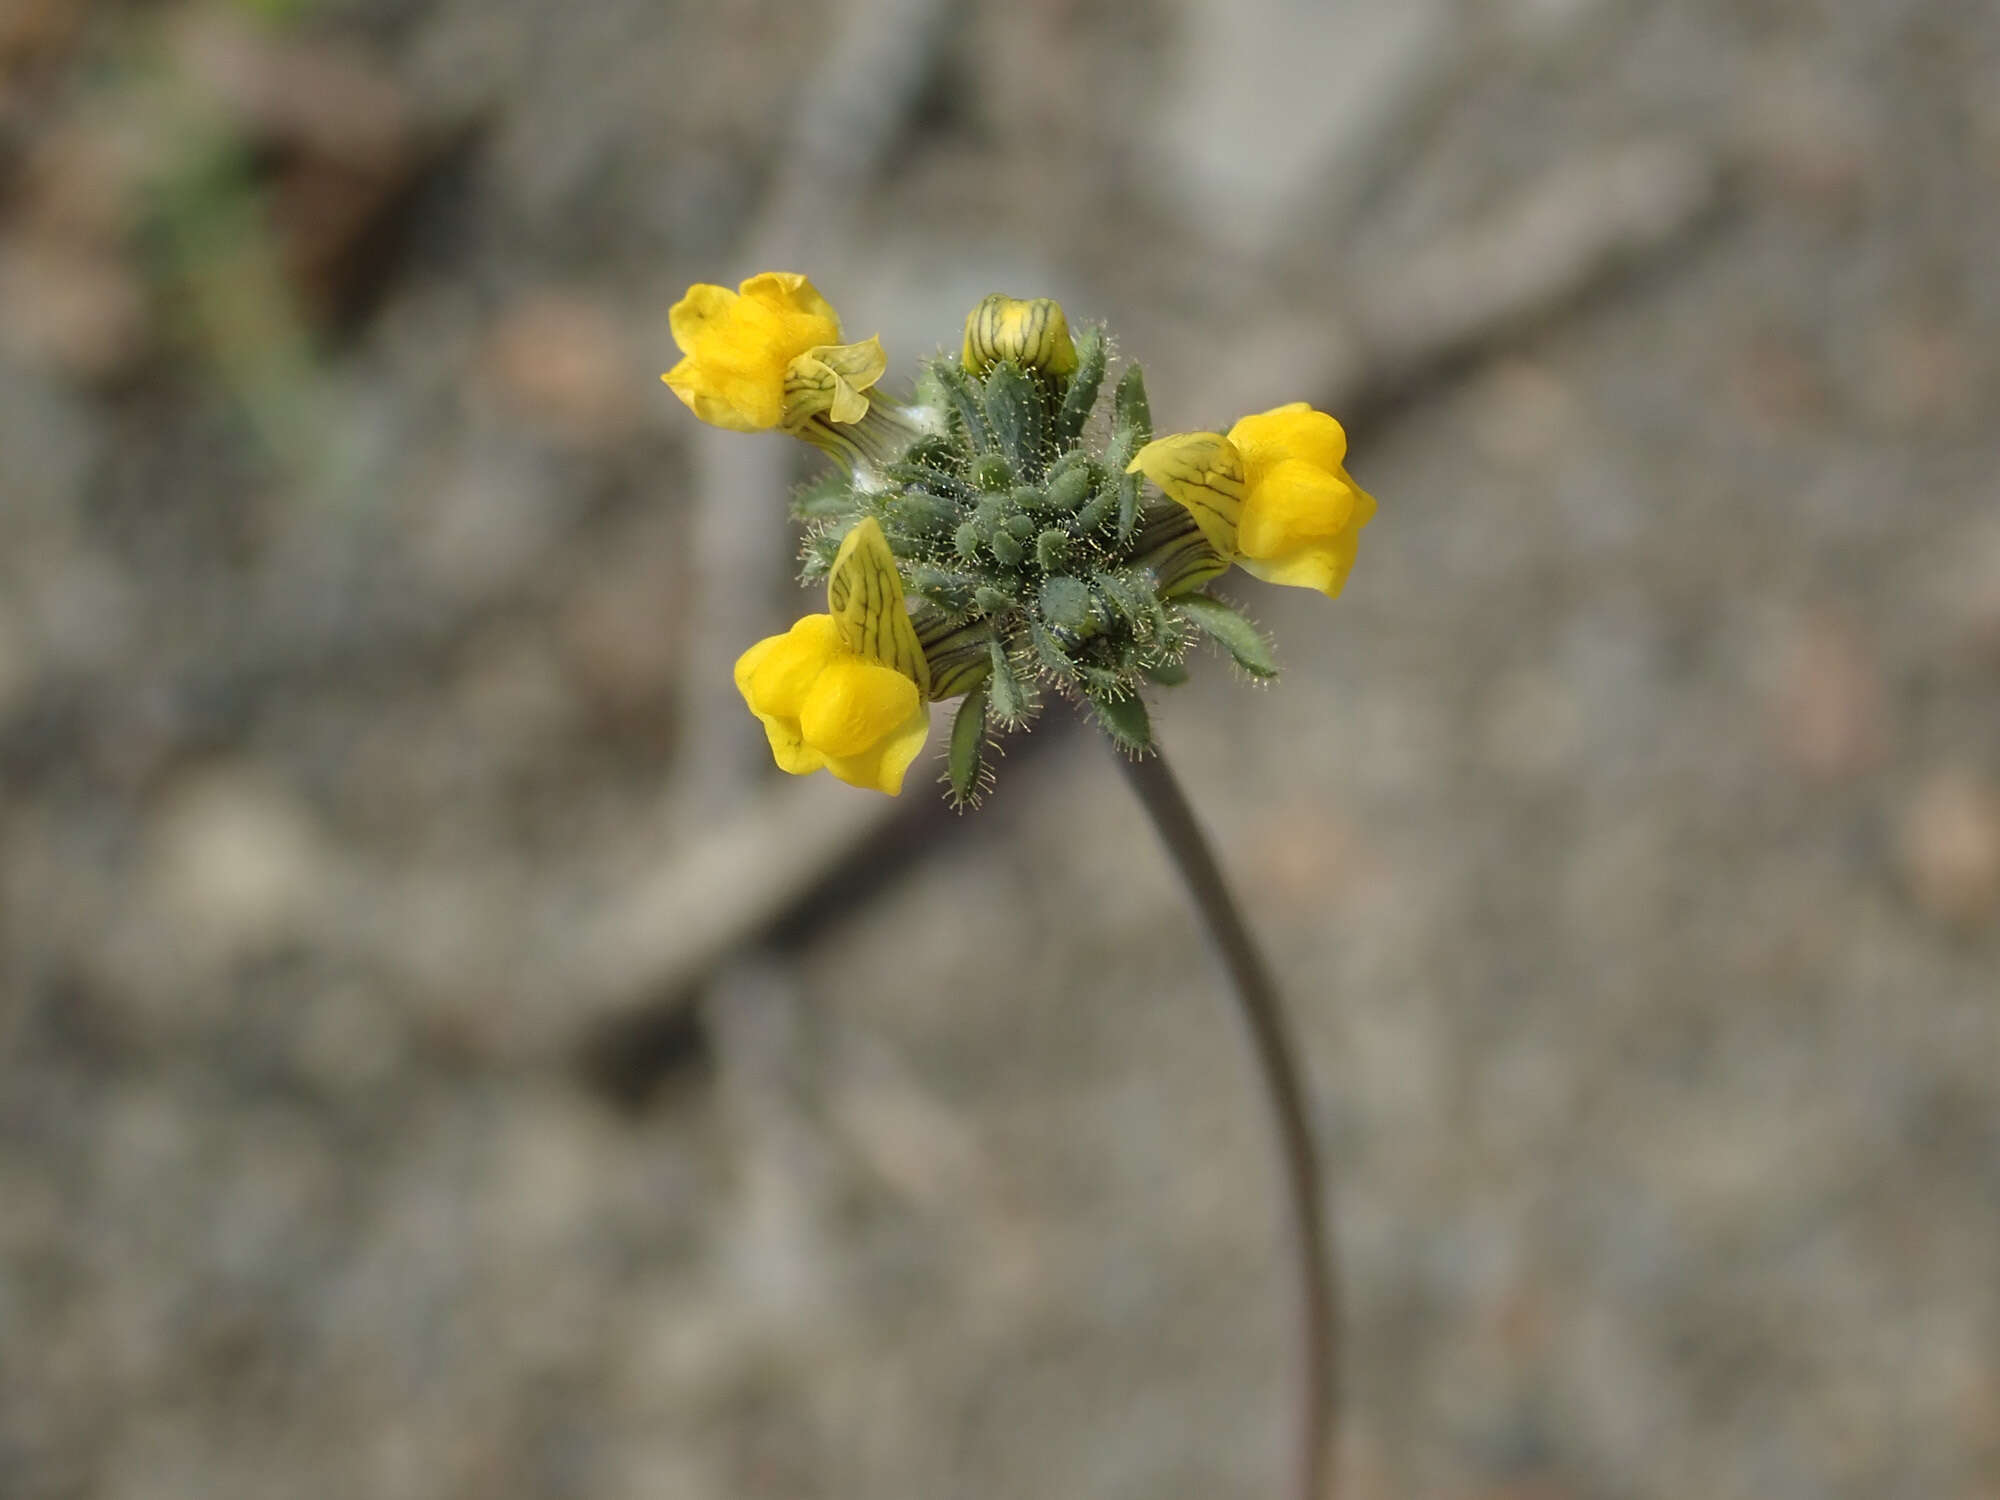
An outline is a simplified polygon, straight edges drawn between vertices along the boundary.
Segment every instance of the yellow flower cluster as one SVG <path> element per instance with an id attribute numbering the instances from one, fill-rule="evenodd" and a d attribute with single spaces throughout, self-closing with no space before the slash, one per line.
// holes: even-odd
<path id="1" fill-rule="evenodd" d="M 1377 503 L 1345 471 L 1346 435 L 1336 419 L 1301 402 L 1240 419 L 1226 436 L 1205 431 L 1159 438 L 1141 448 L 1126 470 L 1143 474 L 1192 515 L 1215 551 L 1268 582 L 1314 589 L 1337 598 L 1353 565 L 1360 531 L 1374 515 Z"/>
<path id="2" fill-rule="evenodd" d="M 842 424 L 858 423 L 869 411 L 868 391 L 886 371 L 886 355 L 876 337 L 843 345 L 837 313 L 806 277 L 797 273 L 765 272 L 744 281 L 736 293 L 714 284 L 696 284 L 670 311 L 670 330 L 684 357 L 661 378 L 701 421 L 734 431 L 798 430 L 817 415 Z"/>
<path id="3" fill-rule="evenodd" d="M 821 446 L 846 472 L 814 491 L 808 571 L 826 562 L 827 609 L 751 646 L 735 663 L 734 681 L 785 772 L 828 771 L 843 782 L 896 796 L 928 737 L 931 699 L 964 697 L 952 734 L 947 777 L 956 802 L 977 800 L 987 724 L 1014 729 L 1034 718 L 1044 686 L 1077 697 L 1122 745 L 1144 752 L 1152 736 L 1141 695 L 1207 634 L 1258 677 L 1275 673 L 1268 643 L 1245 618 L 1199 589 L 1230 562 L 1269 582 L 1340 594 L 1376 503 L 1345 471 L 1346 435 L 1334 418 L 1299 402 L 1241 419 L 1227 433 L 1193 432 L 1153 439 L 1141 371 L 1125 367 L 1102 427 L 1090 429 L 1108 366 L 1106 331 L 1087 326 L 1075 338 L 1057 301 L 989 295 L 967 317 L 959 356 L 929 360 L 918 404 L 906 407 L 877 391 L 888 361 L 877 338 L 845 343 L 836 311 L 803 274 L 765 271 L 730 289 L 697 284 L 671 309 L 670 328 L 683 357 L 661 378 L 701 421 L 736 431 L 779 430 Z M 1136 474 L 1148 479 L 1175 505 L 1144 505 Z M 914 621 L 905 591 L 922 597 Z"/>
<path id="4" fill-rule="evenodd" d="M 895 795 L 928 736 L 929 669 L 906 607 L 900 574 L 879 523 L 868 517 L 846 535 L 828 575 L 829 613 L 805 616 L 786 633 L 758 641 L 735 663 L 735 682 L 752 712 L 763 722 L 776 763 L 790 774 L 808 774 L 824 767 L 843 782 Z"/>

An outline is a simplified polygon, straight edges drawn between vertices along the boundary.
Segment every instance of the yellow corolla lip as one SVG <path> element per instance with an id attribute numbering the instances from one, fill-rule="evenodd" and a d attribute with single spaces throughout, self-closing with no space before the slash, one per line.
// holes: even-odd
<path id="1" fill-rule="evenodd" d="M 1139 472 L 1193 516 L 1211 546 L 1224 557 L 1235 557 L 1240 516 L 1245 499 L 1245 475 L 1241 455 L 1229 439 L 1210 431 L 1167 436 L 1144 445 L 1127 466 L 1127 472 Z"/>
<path id="2" fill-rule="evenodd" d="M 900 575 L 879 523 L 869 517 L 848 533 L 828 577 L 829 613 L 808 615 L 783 634 L 757 642 L 738 658 L 734 674 L 739 693 L 764 726 L 777 765 L 796 775 L 825 768 L 843 782 L 896 795 L 928 736 L 929 670 L 906 607 Z"/>
<path id="3" fill-rule="evenodd" d="M 960 361 L 969 372 L 980 374 L 1004 359 L 1061 378 L 1074 373 L 1078 360 L 1066 317 L 1060 304 L 1049 298 L 1017 299 L 996 292 L 983 299 L 967 318 Z"/>
<path id="4" fill-rule="evenodd" d="M 854 344 L 817 346 L 791 360 L 785 370 L 781 424 L 790 430 L 823 413 L 833 422 L 848 424 L 859 422 L 869 412 L 869 398 L 863 394 L 880 380 L 887 367 L 887 356 L 876 336 Z"/>
<path id="5" fill-rule="evenodd" d="M 756 431 L 786 425 L 788 372 L 803 355 L 835 351 L 833 360 L 822 359 L 838 388 L 828 395 L 852 412 L 861 389 L 880 377 L 880 368 L 865 380 L 858 378 L 880 353 L 879 343 L 843 347 L 836 311 L 804 275 L 788 272 L 763 272 L 742 282 L 735 293 L 719 285 L 697 284 L 669 311 L 670 330 L 684 357 L 661 378 L 701 421 L 733 430 Z M 872 348 L 857 360 L 839 351 Z"/>
<path id="6" fill-rule="evenodd" d="M 1212 547 L 1256 576 L 1277 584 L 1312 588 L 1334 598 L 1341 591 L 1355 559 L 1359 532 L 1375 514 L 1375 500 L 1353 482 L 1344 467 L 1346 436 L 1336 419 L 1299 402 L 1238 420 L 1227 436 L 1214 433 L 1177 434 L 1144 445 L 1127 468 L 1141 473 L 1192 515 Z"/>

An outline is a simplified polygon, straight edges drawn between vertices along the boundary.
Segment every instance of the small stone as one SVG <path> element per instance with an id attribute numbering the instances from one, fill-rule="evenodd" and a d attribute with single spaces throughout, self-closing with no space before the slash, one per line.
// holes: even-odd
<path id="1" fill-rule="evenodd" d="M 1782 754 L 1792 767 L 1827 780 L 1845 779 L 1879 764 L 1888 736 L 1885 697 L 1878 664 L 1856 633 L 1841 621 L 1823 615 L 1803 622 L 1785 653 L 1775 704 L 1777 734 Z"/>
<path id="2" fill-rule="evenodd" d="M 16 246 L 0 255 L 0 337 L 28 358 L 55 367 L 70 378 L 90 385 L 110 381 L 130 371 L 146 351 L 150 336 L 149 311 L 142 285 L 122 257 L 50 239 Z"/>
<path id="3" fill-rule="evenodd" d="M 1786 433 L 1821 418 L 1827 403 L 1821 369 L 1796 339 L 1769 331 L 1752 336 L 1738 352 L 1733 376 L 1738 402 L 1764 427 Z"/>
<path id="4" fill-rule="evenodd" d="M 1925 779 L 1905 809 L 1897 839 L 1901 865 L 1912 896 L 1928 916 L 1947 924 L 1970 927 L 1989 923 L 2000 911 L 2000 793 L 1991 780 L 1965 767 L 1949 767 L 1934 772 Z"/>
<path id="5" fill-rule="evenodd" d="M 1935 320 L 1896 319 L 1874 329 L 1863 394 L 1877 417 L 1892 426 L 1903 428 L 1951 425 L 1969 414 L 1978 384 L 1974 350 L 1962 331 Z"/>
<path id="6" fill-rule="evenodd" d="M 330 862 L 304 806 L 292 795 L 251 769 L 227 768 L 206 772 L 177 788 L 157 823 L 148 884 L 159 909 L 171 916 L 175 930 L 197 957 L 219 965 L 292 939 L 308 929 L 332 896 Z"/>

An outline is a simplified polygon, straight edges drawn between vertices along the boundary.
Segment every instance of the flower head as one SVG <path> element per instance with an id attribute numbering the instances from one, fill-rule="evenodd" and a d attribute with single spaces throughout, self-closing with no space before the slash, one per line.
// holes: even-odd
<path id="1" fill-rule="evenodd" d="M 886 371 L 886 357 L 877 339 L 842 345 L 837 313 L 803 274 L 767 271 L 743 281 L 737 293 L 713 284 L 697 284 L 670 310 L 670 331 L 685 356 L 661 378 L 702 421 L 731 430 L 797 429 L 821 413 L 834 422 L 857 423 L 870 409 L 866 392 Z"/>
<path id="2" fill-rule="evenodd" d="M 928 737 L 929 668 L 905 605 L 901 576 L 880 525 L 871 516 L 847 533 L 828 575 L 829 613 L 805 616 L 786 633 L 764 639 L 742 654 L 735 666 L 735 683 L 753 713 L 763 722 L 776 763 L 788 773 L 805 774 L 823 768 L 849 784 L 898 795 L 906 772 Z"/>
<path id="3" fill-rule="evenodd" d="M 1060 379 L 1076 371 L 1078 360 L 1064 311 L 1056 301 L 1046 298 L 1020 300 L 996 293 L 985 297 L 966 319 L 961 361 L 967 371 L 978 376 L 1003 359 Z"/>
<path id="4" fill-rule="evenodd" d="M 1237 421 L 1227 436 L 1206 432 L 1172 435 L 1144 445 L 1126 470 L 1143 474 L 1191 515 L 1213 548 L 1265 581 L 1314 589 L 1338 597 L 1355 560 L 1359 532 L 1375 514 L 1375 500 L 1353 482 L 1344 467 L 1346 436 L 1336 419 L 1303 403 L 1294 403 Z"/>
<path id="5" fill-rule="evenodd" d="M 923 361 L 907 405 L 877 391 L 886 363 L 878 341 L 842 344 L 835 312 L 802 275 L 767 272 L 729 290 L 697 285 L 673 310 L 673 332 L 685 356 L 664 379 L 700 419 L 741 430 L 779 429 L 821 447 L 839 466 L 796 494 L 793 513 L 805 528 L 802 582 L 826 584 L 829 608 L 744 651 L 733 676 L 781 768 L 797 775 L 825 769 L 844 782 L 896 795 L 928 736 L 930 704 L 958 698 L 945 760 L 949 797 L 963 807 L 991 786 L 990 737 L 1031 727 L 1053 696 L 1079 705 L 1127 752 L 1146 755 L 1154 744 L 1147 698 L 1185 677 L 1187 659 L 1206 638 L 1259 681 L 1279 672 L 1271 644 L 1250 620 L 1206 589 L 1234 563 L 1270 581 L 1339 594 L 1375 503 L 1344 471 L 1345 436 L 1335 419 L 1300 402 L 1242 419 L 1229 430 L 1154 438 L 1143 374 L 1134 362 L 1114 369 L 1107 329 L 1070 323 L 1056 301 L 988 295 L 965 318 L 961 353 Z"/>

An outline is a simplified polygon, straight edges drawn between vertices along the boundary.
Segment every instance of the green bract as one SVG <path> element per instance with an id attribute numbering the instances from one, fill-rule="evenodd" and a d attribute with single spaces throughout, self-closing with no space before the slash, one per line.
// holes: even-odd
<path id="1" fill-rule="evenodd" d="M 778 765 L 801 774 L 824 767 L 845 780 L 894 794 L 927 734 L 926 704 L 962 697 L 950 738 L 946 782 L 954 803 L 974 802 L 992 780 L 984 756 L 993 735 L 1026 727 L 1051 693 L 1087 706 L 1105 732 L 1134 755 L 1154 748 L 1143 691 L 1185 681 L 1184 659 L 1202 639 L 1219 644 L 1254 679 L 1276 676 L 1271 645 L 1252 623 L 1205 589 L 1233 565 L 1272 582 L 1339 594 L 1376 503 L 1345 471 L 1346 436 L 1335 419 L 1300 402 L 1242 418 L 1228 431 L 1154 436 L 1142 372 L 1128 362 L 1108 395 L 1109 342 L 1101 326 L 1072 335 L 1064 310 L 1052 300 L 987 296 L 967 319 L 960 353 L 929 359 L 907 404 L 876 388 L 887 359 L 875 339 L 841 345 L 836 315 L 803 275 L 765 272 L 735 292 L 699 285 L 674 309 L 673 328 L 686 356 L 663 378 L 701 419 L 733 429 L 781 428 L 833 456 L 839 468 L 798 492 L 793 511 L 806 528 L 803 582 L 827 581 L 830 611 L 755 644 L 737 661 L 737 684 L 768 732 Z"/>
<path id="2" fill-rule="evenodd" d="M 1104 396 L 1108 339 L 1094 326 L 1075 338 L 1073 370 L 1036 369 L 1003 358 L 974 375 L 959 358 L 943 355 L 926 364 L 904 417 L 921 434 L 884 464 L 861 462 L 802 491 L 794 510 L 809 528 L 803 575 L 808 584 L 820 579 L 852 527 L 871 517 L 881 527 L 916 605 L 911 614 L 930 666 L 935 697 L 970 694 L 952 734 L 948 783 L 954 802 L 975 800 L 990 775 L 982 764 L 989 733 L 1018 729 L 1034 718 L 1050 694 L 1086 703 L 1113 737 L 1137 752 L 1151 745 L 1140 689 L 1171 679 L 1194 645 L 1212 635 L 1256 676 L 1272 675 L 1268 643 L 1229 606 L 1199 591 L 1228 567 L 1183 507 L 1161 498 L 1142 503 L 1141 476 L 1126 467 L 1152 435 L 1141 370 L 1127 364 L 1113 397 Z"/>

